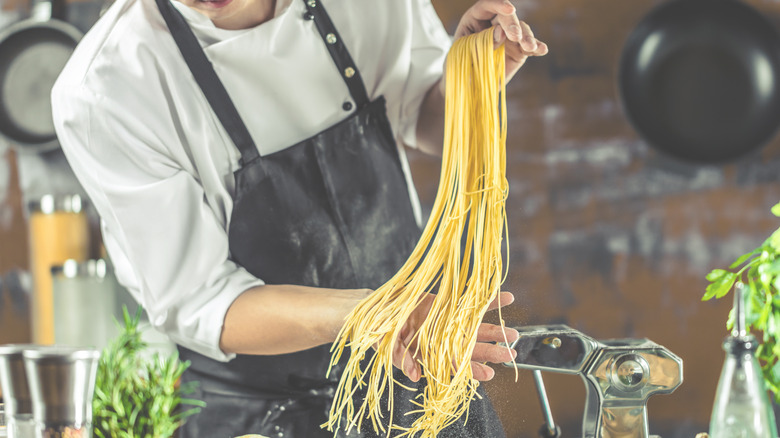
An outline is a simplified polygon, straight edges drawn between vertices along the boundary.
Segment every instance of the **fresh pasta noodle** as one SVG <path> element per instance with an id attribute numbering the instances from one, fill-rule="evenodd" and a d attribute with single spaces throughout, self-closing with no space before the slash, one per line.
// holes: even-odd
<path id="1" fill-rule="evenodd" d="M 506 230 L 505 202 L 508 188 L 505 171 L 506 115 L 505 88 L 505 54 L 503 46 L 494 49 L 493 28 L 455 40 L 448 56 L 446 67 L 446 96 L 445 133 L 440 183 L 430 218 L 413 253 L 394 277 L 361 302 L 348 317 L 333 347 L 332 368 L 349 346 L 350 356 L 338 386 L 327 426 L 329 430 L 363 428 L 367 418 L 374 429 L 388 435 L 434 437 L 443 429 L 466 414 L 479 384 L 472 376 L 471 359 L 479 325 L 490 304 L 497 296 L 504 278 L 502 263 L 502 239 Z M 414 399 L 416 419 L 410 428 L 397 426 L 392 417 L 393 390 L 409 390 L 393 379 L 393 351 L 404 324 L 423 300 L 432 300 L 431 309 L 415 336 L 422 376 L 427 382 L 421 395 L 407 391 Z M 361 363 L 373 347 L 376 353 L 361 368 Z M 361 389 L 366 396 L 356 403 L 353 396 Z M 389 399 L 382 406 L 381 396 L 390 393 Z M 390 418 L 383 418 L 383 410 L 390 413 Z"/>

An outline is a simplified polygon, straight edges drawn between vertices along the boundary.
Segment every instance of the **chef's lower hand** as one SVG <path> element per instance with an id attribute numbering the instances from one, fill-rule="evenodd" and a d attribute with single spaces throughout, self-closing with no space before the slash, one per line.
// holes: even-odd
<path id="1" fill-rule="evenodd" d="M 506 46 L 506 80 L 509 81 L 530 56 L 543 56 L 547 54 L 548 48 L 546 44 L 535 37 L 529 25 L 518 18 L 515 8 L 509 0 L 477 0 L 466 12 L 461 19 L 455 33 L 455 38 L 457 38 L 479 32 L 494 25 L 494 40 L 497 47 L 504 42 Z"/>
<path id="2" fill-rule="evenodd" d="M 517 355 L 516 351 L 504 346 L 494 344 L 507 342 L 511 343 L 518 339 L 519 333 L 514 329 L 509 328 L 494 324 L 482 323 L 478 330 L 477 339 L 472 356 L 472 371 L 474 379 L 481 381 L 487 381 L 492 379 L 496 372 L 490 367 L 482 362 L 501 363 L 512 361 Z M 493 310 L 511 304 L 514 300 L 514 296 L 508 292 L 502 292 L 490 305 L 489 310 Z"/>
<path id="3" fill-rule="evenodd" d="M 498 325 L 486 323 L 482 323 L 478 329 L 477 341 L 473 350 L 471 361 L 473 378 L 480 381 L 487 381 L 494 377 L 496 371 L 482 362 L 501 363 L 513 360 L 516 355 L 515 351 L 503 346 L 496 345 L 495 342 L 513 342 L 520 336 L 516 330 L 509 328 L 502 328 Z M 422 300 L 403 327 L 393 353 L 393 365 L 402 370 L 409 379 L 415 382 L 421 378 L 421 370 L 415 353 L 417 349 L 417 339 L 415 335 L 430 311 L 435 295 L 428 294 Z M 488 310 L 493 310 L 511 304 L 514 300 L 514 296 L 508 292 L 501 292 L 490 305 Z"/>

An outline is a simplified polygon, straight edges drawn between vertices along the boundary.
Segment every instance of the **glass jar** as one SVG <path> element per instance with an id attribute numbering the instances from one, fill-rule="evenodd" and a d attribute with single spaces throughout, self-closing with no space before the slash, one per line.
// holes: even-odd
<path id="1" fill-rule="evenodd" d="M 774 415 L 763 381 L 763 376 L 754 353 L 758 343 L 751 335 L 742 337 L 729 337 L 724 342 L 723 347 L 726 352 L 726 357 L 719 382 L 710 426 L 710 434 L 712 438 L 776 438 L 777 432 Z"/>
<path id="2" fill-rule="evenodd" d="M 30 268 L 33 279 L 31 303 L 32 337 L 34 343 L 45 345 L 54 344 L 53 302 L 51 267 L 61 265 L 68 259 L 83 261 L 88 258 L 90 234 L 88 218 L 84 209 L 84 203 L 79 195 L 46 195 L 29 204 L 30 213 L 29 224 Z"/>
<path id="3" fill-rule="evenodd" d="M 716 393 L 710 424 L 710 437 L 715 438 L 777 438 L 777 430 L 774 414 L 764 383 L 762 373 L 755 353 L 758 343 L 754 337 L 747 333 L 745 319 L 744 287 L 742 283 L 736 283 L 734 293 L 734 306 L 735 324 L 731 335 L 725 339 L 723 345 L 726 355 Z"/>

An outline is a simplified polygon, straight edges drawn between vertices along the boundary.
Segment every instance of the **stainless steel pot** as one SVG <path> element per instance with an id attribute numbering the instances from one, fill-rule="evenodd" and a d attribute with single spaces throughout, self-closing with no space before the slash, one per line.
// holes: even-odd
<path id="1" fill-rule="evenodd" d="M 42 152 L 58 148 L 52 117 L 50 94 L 55 81 L 82 36 L 82 32 L 64 20 L 64 0 L 53 0 L 34 4 L 32 17 L 12 25 L 0 32 L 0 133 L 18 147 L 20 151 Z"/>

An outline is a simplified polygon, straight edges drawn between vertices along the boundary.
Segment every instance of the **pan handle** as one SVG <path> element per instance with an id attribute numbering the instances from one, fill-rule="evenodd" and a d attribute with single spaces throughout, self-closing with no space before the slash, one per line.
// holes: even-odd
<path id="1" fill-rule="evenodd" d="M 67 21 L 66 12 L 66 0 L 32 0 L 31 14 L 32 18 L 38 21 L 44 22 L 53 19 L 64 21 Z"/>
<path id="2" fill-rule="evenodd" d="M 50 18 L 65 21 L 67 21 L 66 0 L 50 0 L 51 8 L 51 13 Z"/>

